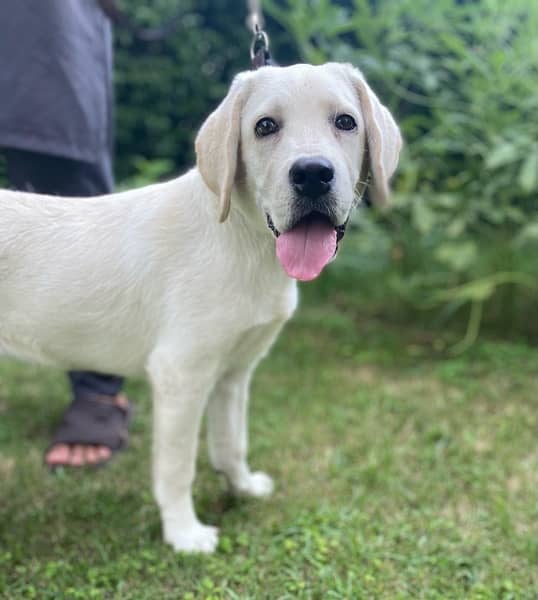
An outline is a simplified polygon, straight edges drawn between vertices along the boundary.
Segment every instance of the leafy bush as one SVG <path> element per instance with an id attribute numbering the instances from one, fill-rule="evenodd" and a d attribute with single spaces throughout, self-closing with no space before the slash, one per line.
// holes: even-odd
<path id="1" fill-rule="evenodd" d="M 347 269 L 353 264 L 374 274 L 379 288 L 380 274 L 398 296 L 421 308 L 442 303 L 449 312 L 465 304 L 471 307 L 466 343 L 471 342 L 477 332 L 483 303 L 492 297 L 506 309 L 522 306 L 512 297 L 515 291 L 530 300 L 537 297 L 538 263 L 536 256 L 538 233 L 538 36 L 538 4 L 520 0 L 508 3 L 501 0 L 456 1 L 402 0 L 331 2 L 326 0 L 267 0 L 265 6 L 294 38 L 305 61 L 316 63 L 328 60 L 349 61 L 361 68 L 374 88 L 394 112 L 407 142 L 395 186 L 394 209 L 384 215 L 361 218 L 363 225 L 347 243 L 347 255 L 335 264 Z"/>
<path id="2" fill-rule="evenodd" d="M 164 22 L 176 14 L 179 6 L 184 14 L 179 31 L 163 40 L 149 43 L 139 41 L 127 30 L 116 27 L 115 76 L 117 108 L 116 121 L 116 173 L 120 182 L 140 172 L 141 164 L 147 175 L 147 163 L 152 160 L 167 161 L 168 172 L 158 172 L 159 176 L 175 173 L 193 163 L 193 136 L 207 115 L 222 98 L 232 77 L 238 71 L 249 67 L 250 35 L 245 26 L 246 9 L 243 3 L 235 3 L 228 0 L 186 0 L 180 3 L 175 0 L 156 0 L 151 3 L 135 0 L 121 5 L 137 24 L 152 27 Z"/>

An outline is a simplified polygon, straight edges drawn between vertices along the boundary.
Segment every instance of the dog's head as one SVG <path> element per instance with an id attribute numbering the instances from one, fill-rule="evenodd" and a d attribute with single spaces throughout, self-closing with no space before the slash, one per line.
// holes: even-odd
<path id="1" fill-rule="evenodd" d="M 334 255 L 352 209 L 364 191 L 367 177 L 371 178 L 369 193 L 374 203 L 385 204 L 389 193 L 389 180 L 396 168 L 402 142 L 398 128 L 389 112 L 380 102 L 359 71 L 352 66 L 330 63 L 322 66 L 298 65 L 290 67 L 267 67 L 237 76 L 226 98 L 204 123 L 196 140 L 197 164 L 205 183 L 220 199 L 220 221 L 227 219 L 233 195 L 240 208 L 266 224 L 276 238 L 277 255 L 289 276 L 308 281 L 317 276 Z"/>

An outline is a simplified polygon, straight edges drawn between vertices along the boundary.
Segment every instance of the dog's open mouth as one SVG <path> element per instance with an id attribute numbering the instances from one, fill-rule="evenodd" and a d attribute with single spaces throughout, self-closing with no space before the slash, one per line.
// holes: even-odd
<path id="1" fill-rule="evenodd" d="M 291 277 L 303 281 L 309 281 L 315 279 L 337 252 L 338 243 L 344 236 L 347 223 L 336 227 L 327 216 L 317 212 L 312 212 L 301 219 L 290 229 L 284 232 L 279 232 L 274 225 L 271 216 L 267 215 L 268 226 L 277 238 L 276 245 L 277 256 L 287 274 Z"/>

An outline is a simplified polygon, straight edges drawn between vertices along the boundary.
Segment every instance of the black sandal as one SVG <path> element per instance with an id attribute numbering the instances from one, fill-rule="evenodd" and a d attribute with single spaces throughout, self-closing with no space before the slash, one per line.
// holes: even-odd
<path id="1" fill-rule="evenodd" d="M 128 428 L 132 415 L 132 409 L 129 403 L 126 408 L 115 403 L 115 397 L 95 394 L 89 397 L 75 398 L 65 412 L 61 421 L 45 454 L 45 463 L 52 470 L 63 467 L 71 468 L 92 467 L 101 467 L 110 461 L 116 454 L 127 446 L 128 436 Z M 111 457 L 94 463 L 77 466 L 66 464 L 47 464 L 46 456 L 51 449 L 60 444 L 105 446 L 111 450 Z"/>

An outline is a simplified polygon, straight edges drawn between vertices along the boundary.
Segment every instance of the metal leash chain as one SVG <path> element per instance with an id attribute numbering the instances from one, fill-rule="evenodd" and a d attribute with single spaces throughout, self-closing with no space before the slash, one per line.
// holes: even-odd
<path id="1" fill-rule="evenodd" d="M 276 65 L 271 55 L 269 48 L 270 44 L 268 34 L 263 30 L 264 20 L 259 0 L 247 0 L 247 7 L 249 14 L 247 20 L 247 25 L 253 34 L 253 38 L 250 50 L 251 65 L 253 69 L 257 69 L 263 66 Z"/>
<path id="2" fill-rule="evenodd" d="M 143 28 L 137 25 L 118 5 L 117 0 L 97 0 L 102 10 L 113 23 L 130 31 L 136 38 L 147 42 L 162 40 L 175 33 L 180 29 L 184 15 L 183 11 L 179 11 L 169 20 L 154 28 Z M 253 34 L 250 52 L 251 64 L 253 69 L 257 69 L 263 66 L 276 64 L 271 55 L 269 48 L 269 37 L 263 28 L 264 21 L 260 0 L 247 0 L 247 8 L 248 12 L 247 25 Z"/>

